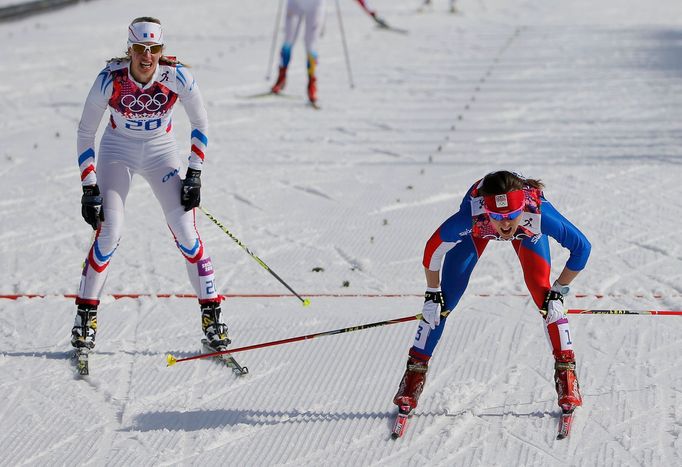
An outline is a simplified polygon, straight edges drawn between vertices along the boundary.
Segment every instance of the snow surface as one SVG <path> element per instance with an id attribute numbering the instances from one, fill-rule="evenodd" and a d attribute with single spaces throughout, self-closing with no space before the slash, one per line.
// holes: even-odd
<path id="1" fill-rule="evenodd" d="M 682 304 L 682 186 L 682 4 L 677 0 L 639 1 L 461 0 L 461 15 L 448 15 L 446 0 L 417 15 L 418 0 L 370 2 L 391 24 L 411 30 L 409 36 L 378 30 L 351 0 L 341 2 L 356 89 L 350 91 L 333 0 L 329 1 L 326 28 L 320 47 L 320 112 L 304 105 L 305 68 L 302 43 L 296 44 L 288 89 L 295 99 L 247 99 L 243 96 L 263 91 L 277 4 L 275 0 L 205 2 L 116 0 L 87 3 L 0 26 L 3 78 L 0 82 L 0 210 L 0 294 L 47 293 L 46 298 L 0 300 L 0 465 L 267 465 L 682 466 L 682 319 L 672 316 L 571 316 L 584 402 L 569 440 L 554 440 L 558 414 L 552 380 L 552 361 L 540 320 L 525 290 L 516 257 L 507 243 L 490 244 L 438 347 L 420 404 L 403 439 L 388 439 L 395 409 L 391 403 L 416 326 L 412 322 L 235 354 L 252 372 L 240 380 L 214 363 L 199 360 L 165 367 L 167 352 L 183 358 L 199 352 L 200 322 L 194 299 L 148 297 L 114 300 L 113 293 L 192 294 L 183 265 L 148 186 L 138 177 L 130 192 L 124 237 L 113 261 L 100 312 L 98 340 L 90 378 L 75 379 L 68 340 L 75 307 L 65 294 L 74 294 L 92 231 L 81 219 L 75 133 L 85 96 L 105 59 L 123 52 L 127 23 L 136 16 L 155 14 L 165 23 L 168 49 L 192 66 L 208 105 L 211 128 L 202 195 L 204 206 L 299 293 L 313 298 L 307 309 L 294 297 L 232 297 L 224 305 L 235 347 L 417 314 L 424 285 L 421 256 L 426 238 L 454 210 L 468 185 L 488 171 L 507 167 L 546 181 L 548 198 L 590 238 L 594 248 L 587 268 L 574 283 L 568 307 L 679 311 Z M 197 220 L 224 294 L 288 294 L 287 290 L 200 213 Z M 189 152 L 188 121 L 178 108 L 174 132 Z M 555 276 L 568 256 L 553 242 Z"/>

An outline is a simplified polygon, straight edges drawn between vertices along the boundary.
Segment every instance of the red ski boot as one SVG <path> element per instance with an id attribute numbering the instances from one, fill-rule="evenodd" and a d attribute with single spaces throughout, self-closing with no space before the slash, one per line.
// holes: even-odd
<path id="1" fill-rule="evenodd" d="M 582 398 L 575 370 L 576 367 L 574 354 L 572 350 L 558 352 L 560 354 L 555 356 L 556 361 L 555 366 L 555 374 L 554 376 L 558 398 L 558 404 L 564 412 L 571 412 L 577 407 L 582 405 Z"/>
<path id="2" fill-rule="evenodd" d="M 316 106 L 317 100 L 317 93 L 316 78 L 314 75 L 309 77 L 309 80 L 307 90 L 308 96 L 310 103 L 314 106 Z"/>
<path id="3" fill-rule="evenodd" d="M 393 402 L 400 407 L 405 406 L 409 406 L 411 410 L 417 407 L 418 401 L 423 389 L 426 380 L 426 376 L 428 369 L 428 362 L 409 356 L 407 363 L 407 367 L 399 387 L 398 391 L 395 396 Z"/>
<path id="4" fill-rule="evenodd" d="M 272 94 L 279 94 L 284 88 L 286 84 L 286 78 L 287 68 L 280 66 L 279 71 L 278 77 L 276 82 L 271 89 Z"/>

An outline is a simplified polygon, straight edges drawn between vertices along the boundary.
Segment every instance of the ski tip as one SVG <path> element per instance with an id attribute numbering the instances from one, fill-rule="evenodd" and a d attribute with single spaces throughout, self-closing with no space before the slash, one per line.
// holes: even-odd
<path id="1" fill-rule="evenodd" d="M 569 410 L 564 410 L 560 417 L 558 433 L 556 439 L 561 440 L 568 438 L 570 434 L 573 421 L 573 407 Z"/>
<path id="2" fill-rule="evenodd" d="M 310 306 L 310 302 L 311 303 L 309 299 L 307 298 L 306 297 L 303 301 L 302 305 L 303 307 L 307 307 Z"/>
<path id="3" fill-rule="evenodd" d="M 177 359 L 171 354 L 168 354 L 166 358 L 168 368 L 169 367 L 174 365 L 177 363 Z"/>
<path id="4" fill-rule="evenodd" d="M 86 361 L 77 365 L 77 371 L 79 376 L 89 376 L 89 366 Z"/>
<path id="5" fill-rule="evenodd" d="M 402 437 L 405 431 L 407 423 L 408 418 L 412 410 L 412 407 L 408 405 L 400 405 L 399 408 L 398 414 L 395 420 L 392 431 L 391 436 L 392 439 L 395 440 Z"/>

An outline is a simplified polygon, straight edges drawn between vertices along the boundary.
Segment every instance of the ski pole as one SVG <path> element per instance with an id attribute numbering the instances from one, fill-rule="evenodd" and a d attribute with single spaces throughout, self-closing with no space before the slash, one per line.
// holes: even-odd
<path id="1" fill-rule="evenodd" d="M 268 82 L 271 77 L 272 64 L 274 59 L 274 54 L 276 46 L 278 32 L 281 21 L 282 8 L 284 0 L 279 0 L 278 8 L 275 20 L 275 24 L 273 34 L 269 59 L 265 78 Z"/>
<path id="2" fill-rule="evenodd" d="M 179 362 L 207 358 L 221 355 L 274 346 L 321 337 L 357 331 L 372 328 L 412 321 L 422 319 L 423 314 L 416 315 L 382 321 L 361 325 L 343 328 L 335 330 L 316 333 L 242 347 L 205 354 L 201 354 L 179 359 L 171 354 L 166 355 L 167 366 L 172 366 Z M 568 314 L 604 314 L 621 315 L 625 314 L 640 315 L 682 315 L 682 311 L 670 310 L 601 310 L 569 309 Z M 441 312 L 441 317 L 447 317 L 452 311 L 446 310 Z"/>
<path id="3" fill-rule="evenodd" d="M 339 0 L 335 0 L 336 6 L 337 16 L 339 24 L 344 52 L 346 65 L 349 79 L 349 85 L 352 90 L 354 86 L 350 61 L 346 39 L 343 24 L 341 13 L 340 9 Z"/>
<path id="4" fill-rule="evenodd" d="M 304 340 L 308 340 L 323 336 L 334 335 L 388 325 L 396 324 L 410 321 L 422 319 L 422 314 L 416 315 L 355 326 L 343 328 L 335 330 L 317 333 L 274 341 L 221 351 L 204 354 L 200 354 L 189 357 L 179 359 L 170 354 L 167 355 L 167 366 L 171 366 L 179 362 L 194 360 L 217 356 L 225 354 L 231 354 L 244 351 L 290 343 Z M 446 310 L 441 312 L 441 317 L 447 317 L 451 312 Z"/>
<path id="5" fill-rule="evenodd" d="M 617 315 L 666 315 L 670 316 L 673 315 L 682 316 L 682 311 L 674 310 L 637 310 L 615 309 L 596 309 L 592 310 L 586 309 L 570 309 L 566 312 L 569 314 L 591 314 L 598 315 L 596 314 Z"/>
<path id="6" fill-rule="evenodd" d="M 310 305 L 310 300 L 303 298 L 296 292 L 277 274 L 257 256 L 253 253 L 235 236 L 216 218 L 203 207 L 199 205 L 199 209 L 215 224 L 241 247 L 245 251 L 262 267 L 271 274 L 283 285 L 299 299 L 305 307 Z"/>

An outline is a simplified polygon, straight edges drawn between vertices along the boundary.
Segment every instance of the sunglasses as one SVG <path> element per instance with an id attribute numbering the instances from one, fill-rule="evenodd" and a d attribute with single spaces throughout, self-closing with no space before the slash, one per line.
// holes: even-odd
<path id="1" fill-rule="evenodd" d="M 163 47 L 163 44 L 159 44 L 149 45 L 141 43 L 131 43 L 131 47 L 133 51 L 139 54 L 144 54 L 148 49 L 151 54 L 156 54 L 162 51 Z"/>
<path id="2" fill-rule="evenodd" d="M 486 211 L 490 218 L 496 221 L 502 221 L 506 219 L 509 220 L 513 220 L 520 216 L 523 212 L 524 208 L 522 207 L 518 209 L 505 214 L 493 212 L 487 209 Z"/>

